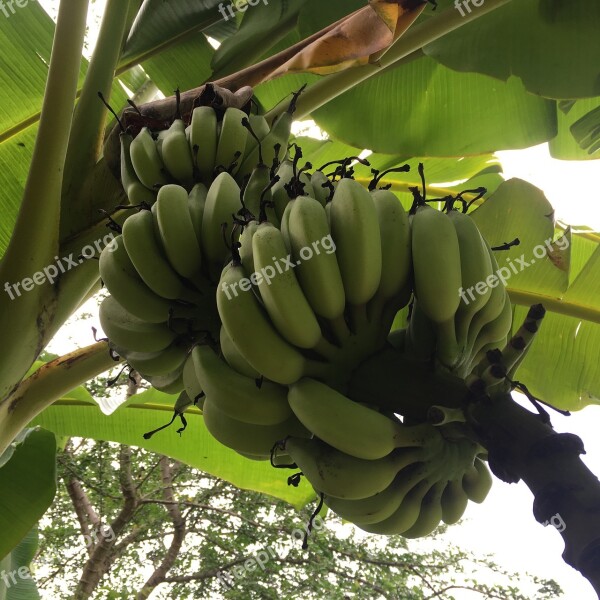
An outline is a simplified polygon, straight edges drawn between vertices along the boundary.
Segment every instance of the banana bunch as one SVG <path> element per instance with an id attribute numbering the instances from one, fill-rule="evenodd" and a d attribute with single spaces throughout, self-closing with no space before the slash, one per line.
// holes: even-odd
<path id="1" fill-rule="evenodd" d="M 224 111 L 205 106 L 194 108 L 189 124 L 180 118 L 175 119 L 168 129 L 155 132 L 144 126 L 134 138 L 127 130 L 121 134 L 121 181 L 131 205 L 153 204 L 159 189 L 164 185 L 177 183 L 190 192 L 195 185 L 201 183 L 208 188 L 219 173 L 227 172 L 241 183 L 255 168 L 261 158 L 269 168 L 283 159 L 287 151 L 295 105 L 293 100 L 290 108 L 270 125 L 263 115 L 249 115 L 238 108 L 228 107 Z"/>
<path id="2" fill-rule="evenodd" d="M 324 206 L 325 198 L 316 199 L 310 177 L 302 169 L 297 170 L 297 157 L 292 161 L 284 161 L 278 171 L 282 175 L 272 188 L 259 196 L 246 198 L 250 185 L 246 188 L 244 205 L 256 217 L 245 222 L 233 259 L 223 271 L 217 288 L 217 307 L 227 338 L 252 371 L 283 385 L 293 384 L 303 377 L 311 377 L 329 382 L 343 383 L 358 364 L 384 345 L 395 314 L 410 299 L 412 270 L 409 218 L 395 195 L 386 190 L 368 191 L 353 179 L 345 178 L 337 182 L 331 201 Z M 268 203 L 275 214 L 270 220 L 267 209 Z"/>
<path id="3" fill-rule="evenodd" d="M 481 235 L 471 217 L 456 210 L 445 213 L 425 205 L 418 208 L 412 218 L 412 257 L 414 273 L 414 301 L 409 323 L 404 340 L 404 349 L 407 354 L 424 361 L 435 360 L 437 364 L 463 378 L 467 377 L 481 358 L 481 353 L 492 347 L 503 347 L 512 327 L 512 308 L 506 289 L 496 275 L 498 268 L 493 252 Z"/>
<path id="4" fill-rule="evenodd" d="M 100 312 L 100 322 L 113 348 L 137 371 L 158 389 L 174 393 L 183 390 L 183 365 L 191 345 L 210 332 L 218 336 L 219 323 L 214 302 L 214 280 L 218 278 L 229 251 L 227 238 L 233 238 L 233 216 L 241 207 L 239 186 L 228 172 L 220 173 L 208 189 L 201 183 L 195 184 L 189 194 L 183 186 L 168 184 L 161 186 L 151 210 L 143 208 L 129 216 L 124 222 L 121 233 L 101 254 L 99 264 L 100 276 L 111 295 L 103 301 Z"/>

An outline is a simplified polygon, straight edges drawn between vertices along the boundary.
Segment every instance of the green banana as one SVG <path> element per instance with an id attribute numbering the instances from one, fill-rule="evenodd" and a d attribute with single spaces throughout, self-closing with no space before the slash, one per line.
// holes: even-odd
<path id="1" fill-rule="evenodd" d="M 167 322 L 172 304 L 163 298 L 155 294 L 140 278 L 126 251 L 121 234 L 113 238 L 112 249 L 106 248 L 102 251 L 99 261 L 99 272 L 102 280 L 109 291 L 118 303 L 126 310 L 134 316 L 150 323 L 163 323 Z"/>
<path id="2" fill-rule="evenodd" d="M 227 333 L 224 327 L 221 325 L 220 332 L 220 347 L 224 358 L 231 367 L 236 371 L 241 374 L 256 380 L 260 378 L 260 374 L 250 365 L 239 351 Z"/>
<path id="3" fill-rule="evenodd" d="M 192 351 L 192 355 L 198 380 L 210 401 L 222 412 L 231 418 L 247 423 L 258 425 L 275 425 L 289 419 L 293 414 L 287 401 L 287 388 L 269 381 L 263 381 L 261 387 L 257 387 L 256 380 L 240 374 L 219 358 L 209 346 L 195 346 Z"/>
<path id="4" fill-rule="evenodd" d="M 302 439 L 291 437 L 285 441 L 285 450 L 292 458 L 312 485 L 321 492 L 332 497 L 357 500 L 367 498 L 385 490 L 395 478 L 398 471 L 413 463 L 422 461 L 424 450 L 412 448 L 397 450 L 392 454 L 375 461 L 356 458 L 334 449 L 318 439 Z"/>
<path id="5" fill-rule="evenodd" d="M 161 159 L 155 142 L 148 128 L 144 127 L 131 143 L 130 148 L 130 156 L 133 167 L 138 178 L 143 185 L 149 189 L 154 190 L 159 186 L 167 184 L 168 180 L 164 170 L 164 165 Z"/>
<path id="6" fill-rule="evenodd" d="M 176 119 L 167 131 L 162 142 L 162 156 L 163 162 L 167 170 L 174 179 L 189 190 L 194 184 L 194 165 L 185 129 L 186 129 L 184 122 L 180 119 Z"/>
<path id="7" fill-rule="evenodd" d="M 308 378 L 303 378 L 289 387 L 288 400 L 290 406 L 300 421 L 318 437 L 332 447 L 353 457 L 369 460 L 384 458 L 397 448 L 412 447 L 433 449 L 441 445 L 442 437 L 438 430 L 428 423 L 412 426 L 405 426 L 376 411 L 351 400 L 322 382 Z"/>
<path id="8" fill-rule="evenodd" d="M 125 348 L 131 351 L 144 352 L 156 352 L 166 349 L 174 340 L 177 335 L 164 324 L 152 323 L 142 320 L 126 311 L 113 296 L 107 296 L 100 305 L 99 312 L 100 324 L 111 342 L 118 346 Z"/>
<path id="9" fill-rule="evenodd" d="M 248 135 L 248 131 L 241 121 L 247 117 L 246 113 L 237 108 L 230 107 L 226 109 L 220 128 L 216 157 L 216 167 L 222 167 L 226 170 L 231 169 L 231 174 L 235 176 L 241 165 Z"/>
<path id="10" fill-rule="evenodd" d="M 266 118 L 262 115 L 250 114 L 248 117 L 249 124 L 256 137 L 256 138 L 252 135 L 247 136 L 245 148 L 243 154 L 244 157 L 248 156 L 258 145 L 257 137 L 260 142 L 270 133 L 270 127 Z"/>
<path id="11" fill-rule="evenodd" d="M 205 395 L 197 376 L 194 361 L 191 352 L 187 357 L 183 366 L 182 375 L 184 387 L 190 399 L 192 399 L 202 410 Z"/>
<path id="12" fill-rule="evenodd" d="M 230 243 L 234 216 L 242 207 L 240 199 L 240 187 L 229 173 L 223 172 L 218 175 L 209 188 L 206 200 L 202 224 L 202 252 L 207 261 L 211 279 L 218 280 L 225 261 L 231 251 L 226 244 Z"/>
<path id="13" fill-rule="evenodd" d="M 142 375 L 157 376 L 166 375 L 175 371 L 182 366 L 186 358 L 188 349 L 186 344 L 174 342 L 167 348 L 159 352 L 152 353 L 126 352 L 125 357 L 130 366 Z"/>
<path id="14" fill-rule="evenodd" d="M 133 167 L 130 154 L 130 149 L 133 139 L 131 134 L 125 132 L 120 134 L 121 150 L 121 182 L 131 205 L 138 205 L 145 203 L 150 206 L 155 202 L 156 196 L 155 191 L 149 189 L 141 183 Z"/>
<path id="15" fill-rule="evenodd" d="M 512 317 L 513 313 L 512 306 L 507 292 L 505 292 L 505 301 L 501 313 L 493 320 L 487 323 L 479 332 L 476 339 L 471 342 L 470 337 L 467 349 L 472 358 L 486 345 L 493 342 L 498 342 L 504 339 L 509 335 L 512 325 Z"/>
<path id="16" fill-rule="evenodd" d="M 204 184 L 198 182 L 192 189 L 188 197 L 188 207 L 197 241 L 201 248 L 202 232 L 202 227 L 203 217 L 208 189 Z"/>
<path id="17" fill-rule="evenodd" d="M 443 492 L 441 499 L 442 518 L 443 522 L 449 525 L 457 523 L 465 513 L 469 500 L 467 495 L 463 488 L 461 480 L 455 479 L 448 482 Z"/>
<path id="18" fill-rule="evenodd" d="M 156 206 L 157 222 L 164 249 L 170 264 L 177 273 L 183 277 L 193 280 L 200 273 L 201 265 L 201 251 L 192 220 L 189 209 L 188 193 L 184 188 L 178 185 L 165 185 L 159 191 Z"/>
<path id="19" fill-rule="evenodd" d="M 461 354 L 456 335 L 454 317 L 460 303 L 461 272 L 460 249 L 456 230 L 447 215 L 428 206 L 423 206 L 418 208 L 412 220 L 412 249 L 414 273 L 414 290 L 421 309 L 428 318 L 435 323 L 438 334 L 436 352 L 439 359 L 445 366 L 453 368 L 460 358 Z"/>
<path id="20" fill-rule="evenodd" d="M 205 185 L 209 185 L 213 178 L 216 164 L 217 145 L 219 140 L 218 131 L 218 121 L 216 113 L 213 108 L 205 106 L 194 108 L 192 115 L 189 143 L 192 153 L 193 161 L 197 169 L 199 177 Z"/>
<path id="21" fill-rule="evenodd" d="M 282 422 L 271 425 L 259 425 L 246 423 L 232 418 L 222 411 L 211 396 L 207 395 L 203 409 L 204 422 L 210 434 L 222 444 L 238 452 L 262 456 L 268 456 L 275 444 L 290 435 L 307 437 L 311 434 L 292 416 Z"/>
<path id="22" fill-rule="evenodd" d="M 338 182 L 331 204 L 331 232 L 336 248 L 337 259 L 344 285 L 347 302 L 354 305 L 364 305 L 374 296 L 381 281 L 382 268 L 381 237 L 378 216 L 374 201 L 370 193 L 356 181 L 345 178 Z"/>
<path id="23" fill-rule="evenodd" d="M 307 372 L 308 362 L 296 349 L 283 339 L 271 323 L 269 318 L 251 289 L 251 285 L 241 264 L 231 262 L 223 271 L 217 290 L 217 306 L 223 325 L 232 341 L 251 366 L 267 378 L 278 383 L 286 385 L 298 380 Z"/>
<path id="24" fill-rule="evenodd" d="M 154 375 L 144 375 L 144 378 L 157 390 L 167 394 L 178 394 L 184 389 L 183 374 L 182 376 L 183 368 L 182 364 L 173 371 L 164 375 L 152 376 Z"/>
<path id="25" fill-rule="evenodd" d="M 489 469 L 479 457 L 475 458 L 473 466 L 466 471 L 462 479 L 462 485 L 466 493 L 470 500 L 476 503 L 482 503 L 487 496 L 492 486 L 493 481 Z"/>
<path id="26" fill-rule="evenodd" d="M 294 163 L 288 159 L 284 159 L 279 167 L 276 174 L 280 179 L 275 183 L 271 189 L 276 214 L 280 222 L 287 205 L 291 199 L 287 187 L 295 177 L 294 168 Z M 313 196 L 313 191 L 310 178 L 307 173 L 303 171 L 299 176 L 300 180 L 304 185 L 304 195 Z"/>
<path id="27" fill-rule="evenodd" d="M 321 204 L 325 207 L 331 194 L 331 182 L 327 176 L 320 170 L 317 170 L 312 173 L 310 180 L 314 196 L 313 197 Z"/>
<path id="28" fill-rule="evenodd" d="M 146 285 L 159 296 L 169 299 L 191 299 L 190 295 L 185 288 L 183 282 L 171 267 L 156 237 L 153 214 L 145 209 L 128 217 L 123 225 L 122 234 L 126 250 L 135 268 Z"/>
<path id="29" fill-rule="evenodd" d="M 422 500 L 421 507 L 418 518 L 410 528 L 402 532 L 403 537 L 410 539 L 420 538 L 430 534 L 438 527 L 442 519 L 443 514 L 441 500 L 447 481 L 439 481 L 433 485 Z"/>
<path id="30" fill-rule="evenodd" d="M 250 173 L 260 161 L 260 155 L 262 154 L 263 162 L 268 166 L 272 165 L 275 160 L 280 160 L 286 155 L 293 119 L 293 111 L 294 107 L 290 104 L 290 109 L 278 117 L 271 126 L 271 131 L 261 140 L 260 149 L 258 143 L 251 152 L 245 157 L 237 174 L 238 178 L 243 178 Z"/>
<path id="31" fill-rule="evenodd" d="M 252 275 L 255 273 L 255 269 L 252 246 L 252 239 L 260 224 L 257 220 L 252 220 L 245 225 L 241 234 L 240 233 L 239 241 L 240 245 L 239 252 L 242 264 L 247 274 Z M 254 280 L 257 281 L 256 275 Z M 253 286 L 257 284 L 253 282 Z"/>
<path id="32" fill-rule="evenodd" d="M 259 284 L 260 295 L 267 311 L 276 328 L 287 341 L 301 348 L 314 348 L 322 338 L 321 329 L 314 313 L 306 298 L 294 272 L 290 267 L 289 256 L 280 230 L 266 221 L 258 227 L 252 239 L 252 251 L 256 271 L 261 273 L 261 280 Z"/>
<path id="33" fill-rule="evenodd" d="M 298 279 L 313 311 L 319 316 L 332 320 L 342 317 L 345 307 L 345 297 L 344 286 L 333 246 L 328 249 L 318 246 L 326 240 L 332 242 L 325 209 L 317 200 L 308 196 L 300 196 L 290 203 L 289 221 L 287 225 L 293 260 L 297 265 Z"/>
<path id="34" fill-rule="evenodd" d="M 468 215 L 452 209 L 447 215 L 455 227 L 460 248 L 461 266 L 461 278 L 462 284 L 459 293 L 462 299 L 456 314 L 456 331 L 459 344 L 464 345 L 467 339 L 469 326 L 473 317 L 488 301 L 492 291 L 486 284 L 483 294 L 473 293 L 473 289 L 480 283 L 485 283 L 488 278 L 493 275 L 491 260 L 483 239 L 473 219 Z"/>

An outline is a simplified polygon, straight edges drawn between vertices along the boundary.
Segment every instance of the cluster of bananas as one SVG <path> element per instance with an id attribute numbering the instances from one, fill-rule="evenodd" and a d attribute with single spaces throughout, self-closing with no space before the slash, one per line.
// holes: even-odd
<path id="1" fill-rule="evenodd" d="M 439 418 L 419 423 L 401 419 L 373 404 L 362 404 L 347 398 L 353 373 L 368 359 L 390 345 L 397 349 L 397 356 L 431 365 L 431 376 L 449 372 L 465 380 L 469 389 L 482 379 L 490 389 L 503 381 L 488 350 L 505 347 L 509 369 L 519 363 L 537 325 L 535 314 L 520 341 L 506 343 L 512 324 L 512 309 L 503 284 L 465 300 L 461 293 L 492 277 L 498 268 L 492 251 L 471 218 L 447 204 L 444 212 L 430 208 L 416 191 L 414 207 L 407 212 L 391 190 L 377 187 L 382 177 L 377 173 L 368 189 L 352 178 L 352 159 L 341 161 L 333 173 L 299 167 L 300 148 L 291 159 L 288 145 L 294 102 L 271 127 L 264 118 L 230 107 L 220 113 L 207 106 L 194 109 L 189 127 L 180 119 L 156 135 L 144 128 L 135 138 L 122 133 L 121 176 L 133 210 L 113 244 L 100 255 L 100 274 L 111 295 L 101 304 L 100 321 L 113 349 L 157 389 L 178 395 L 173 419 L 194 405 L 201 407 L 206 428 L 217 441 L 248 458 L 297 465 L 331 509 L 369 532 L 417 537 L 428 534 L 442 521 L 452 524 L 461 518 L 469 500 L 482 503 L 492 483 L 483 448 Z M 389 333 L 397 313 L 411 303 L 408 327 Z"/>

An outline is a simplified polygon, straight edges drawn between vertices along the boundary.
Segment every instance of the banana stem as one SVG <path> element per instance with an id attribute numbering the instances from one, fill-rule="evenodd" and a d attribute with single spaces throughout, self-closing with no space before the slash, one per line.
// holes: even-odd
<path id="1" fill-rule="evenodd" d="M 90 170 L 101 156 L 107 110 L 98 97 L 99 92 L 109 101 L 116 67 L 121 53 L 123 40 L 131 6 L 135 0 L 108 0 L 99 35 L 75 112 L 65 165 L 61 222 L 62 231 L 66 232 L 88 215 L 89 207 L 84 203 L 74 203 Z"/>
<path id="2" fill-rule="evenodd" d="M 330 319 L 327 321 L 330 326 L 333 333 L 339 344 L 343 345 L 344 341 L 348 339 L 351 334 L 343 315 L 341 315 L 334 319 Z"/>
<path id="3" fill-rule="evenodd" d="M 446 407 L 435 405 L 430 407 L 427 417 L 429 422 L 435 426 L 441 426 L 450 423 L 466 423 L 466 418 L 462 409 Z"/>
<path id="4" fill-rule="evenodd" d="M 329 342 L 323 337 L 321 338 L 313 350 L 319 354 L 323 357 L 329 360 L 334 360 L 336 356 L 339 352 L 339 349 Z"/>
<path id="5" fill-rule="evenodd" d="M 29 377 L 23 381 L 0 407 L 0 422 L 2 426 L 0 433 L 0 454 L 6 449 L 22 429 L 34 418 L 50 405 L 73 389 L 117 364 L 109 354 L 108 343 L 99 342 L 78 350 L 45 364 Z"/>
<path id="6" fill-rule="evenodd" d="M 324 77 L 309 87 L 299 99 L 295 115 L 295 119 L 299 120 L 306 117 L 314 111 L 333 99 L 373 76 L 381 73 L 383 69 L 391 66 L 420 50 L 426 45 L 506 4 L 512 0 L 487 0 L 482 6 L 463 17 L 454 7 L 449 8 L 436 17 L 432 17 L 421 23 L 408 29 L 390 48 L 376 64 L 370 64 L 359 67 L 347 69 Z M 269 121 L 283 113 L 287 107 L 287 101 L 279 104 L 270 111 L 266 116 Z"/>
<path id="7" fill-rule="evenodd" d="M 0 266 L 0 280 L 7 284 L 20 282 L 53 263 L 59 244 L 59 229 L 61 194 L 64 166 L 70 132 L 86 25 L 88 0 L 62 0 L 60 5 L 40 123 L 32 159 L 20 209 L 10 242 Z M 0 364 L 0 398 L 4 398 L 19 382 L 41 349 L 45 329 L 53 318 L 55 289 L 46 283 L 35 288 L 13 301 L 4 292 L 0 297 L 0 336 L 5 342 L 14 345 L 10 353 L 5 353 Z"/>

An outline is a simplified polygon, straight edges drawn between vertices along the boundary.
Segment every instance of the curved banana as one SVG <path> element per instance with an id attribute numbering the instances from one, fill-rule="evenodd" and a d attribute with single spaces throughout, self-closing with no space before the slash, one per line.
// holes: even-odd
<path id="1" fill-rule="evenodd" d="M 490 343 L 505 339 L 510 333 L 512 327 L 513 315 L 513 308 L 507 292 L 505 292 L 505 299 L 502 311 L 495 319 L 487 323 L 479 332 L 476 338 L 471 342 L 470 335 L 467 349 L 471 357 L 475 357 L 480 350 L 486 345 Z"/>
<path id="2" fill-rule="evenodd" d="M 234 450 L 242 453 L 263 456 L 268 456 L 276 443 L 291 435 L 309 437 L 311 432 L 306 431 L 293 415 L 283 422 L 271 425 L 259 425 L 246 423 L 232 418 L 222 411 L 211 396 L 207 395 L 203 409 L 204 422 L 210 434 L 222 444 Z"/>
<path id="3" fill-rule="evenodd" d="M 238 241 L 240 242 L 239 252 L 242 264 L 246 273 L 250 276 L 255 273 L 255 269 L 252 245 L 252 239 L 260 224 L 257 220 L 252 220 L 245 225 Z M 252 285 L 256 285 L 257 279 L 255 275 L 255 281 Z"/>
<path id="4" fill-rule="evenodd" d="M 110 250 L 107 246 L 101 253 L 99 261 L 99 268 L 100 276 L 106 287 L 118 303 L 128 312 L 142 320 L 151 323 L 163 323 L 167 322 L 172 305 L 168 301 L 154 293 L 140 278 L 125 249 L 122 236 L 118 235 L 114 238 Z"/>
<path id="5" fill-rule="evenodd" d="M 204 399 L 205 395 L 197 376 L 193 357 L 190 352 L 187 357 L 182 370 L 182 377 L 185 390 L 191 400 L 202 409 L 204 404 Z"/>
<path id="6" fill-rule="evenodd" d="M 231 262 L 223 271 L 217 290 L 217 306 L 223 325 L 232 341 L 251 366 L 267 378 L 278 383 L 286 385 L 298 380 L 305 374 L 308 366 L 307 362 L 300 352 L 283 339 L 273 325 L 251 289 L 251 285 L 241 264 Z"/>
<path id="7" fill-rule="evenodd" d="M 240 190 L 239 186 L 229 173 L 223 172 L 217 176 L 209 188 L 206 200 L 202 224 L 202 252 L 207 261 L 211 279 L 218 280 L 225 261 L 231 252 L 228 246 L 230 242 L 234 216 L 241 209 Z"/>
<path id="8" fill-rule="evenodd" d="M 306 298 L 294 272 L 290 266 L 289 255 L 280 230 L 266 221 L 258 227 L 252 238 L 252 249 L 255 268 L 262 276 L 258 286 L 262 300 L 271 319 L 278 330 L 285 339 L 300 348 L 314 348 L 322 338 L 321 329 L 314 313 Z"/>
<path id="9" fill-rule="evenodd" d="M 231 174 L 235 175 L 238 171 L 241 165 L 248 135 L 248 131 L 241 121 L 248 117 L 242 110 L 232 107 L 228 107 L 225 112 L 223 119 L 221 123 L 215 163 L 217 168 L 222 167 L 226 170 L 231 169 Z"/>
<path id="10" fill-rule="evenodd" d="M 249 155 L 258 145 L 258 141 L 262 141 L 267 136 L 270 131 L 270 127 L 268 122 L 264 116 L 251 113 L 248 117 L 249 124 L 256 137 L 256 138 L 252 135 L 247 135 L 246 143 L 243 155 L 245 157 Z"/>
<path id="11" fill-rule="evenodd" d="M 492 486 L 493 480 L 490 472 L 487 466 L 481 459 L 476 457 L 473 466 L 465 473 L 462 479 L 462 484 L 465 491 L 470 500 L 476 503 L 482 503 L 487 496 Z"/>
<path id="12" fill-rule="evenodd" d="M 151 211 L 143 210 L 128 217 L 123 225 L 122 234 L 126 250 L 137 272 L 149 288 L 161 297 L 169 299 L 186 299 L 190 297 L 186 290 L 182 281 L 168 262 L 156 237 L 154 219 Z"/>
<path id="13" fill-rule="evenodd" d="M 205 106 L 194 108 L 190 127 L 189 144 L 192 151 L 193 162 L 203 183 L 209 185 L 213 178 L 213 174 L 216 166 L 216 161 L 217 147 L 219 138 L 218 133 L 218 121 L 215 109 Z"/>
<path id="14" fill-rule="evenodd" d="M 165 252 L 172 267 L 181 276 L 192 280 L 199 275 L 201 267 L 201 251 L 190 213 L 188 194 L 184 187 L 177 185 L 165 185 L 159 191 L 156 206 L 157 223 Z"/>
<path id="15" fill-rule="evenodd" d="M 332 184 L 328 177 L 320 170 L 317 170 L 312 173 L 310 180 L 314 196 L 313 197 L 321 203 L 325 207 L 331 195 L 331 190 Z"/>
<path id="16" fill-rule="evenodd" d="M 381 280 L 382 268 L 381 239 L 378 216 L 374 201 L 370 193 L 356 181 L 345 178 L 338 183 L 332 200 L 330 204 L 331 232 L 336 248 L 337 261 L 341 272 L 347 302 L 354 305 L 364 305 L 374 296 Z"/>
<path id="17" fill-rule="evenodd" d="M 152 323 L 143 320 L 131 314 L 122 307 L 113 296 L 108 296 L 101 302 L 99 310 L 99 317 L 101 326 L 111 342 L 118 346 L 137 352 L 157 352 L 165 349 L 174 341 L 176 334 L 168 328 L 166 324 Z"/>
<path id="18" fill-rule="evenodd" d="M 464 490 L 462 484 L 462 480 L 455 479 L 448 482 L 443 492 L 441 499 L 442 518 L 443 522 L 449 525 L 455 524 L 461 519 L 465 512 L 468 505 L 469 500 L 468 496 Z"/>
<path id="19" fill-rule="evenodd" d="M 240 374 L 255 380 L 260 378 L 260 374 L 250 365 L 239 351 L 227 333 L 224 327 L 221 325 L 220 334 L 220 347 L 224 358 L 231 367 Z"/>
<path id="20" fill-rule="evenodd" d="M 297 265 L 298 279 L 313 311 L 319 316 L 332 320 L 338 319 L 343 315 L 345 307 L 345 297 L 344 286 L 335 253 L 335 247 L 332 240 L 325 210 L 317 200 L 308 196 L 300 196 L 290 203 L 289 221 L 287 225 L 293 260 Z M 326 240 L 328 248 L 322 247 Z"/>
<path id="21" fill-rule="evenodd" d="M 275 183 L 271 189 L 276 214 L 279 220 L 283 219 L 283 214 L 287 205 L 291 201 L 290 193 L 287 188 L 295 177 L 294 164 L 290 159 L 284 159 L 279 167 L 276 174 L 280 179 Z M 313 196 L 313 189 L 311 184 L 311 180 L 307 173 L 303 171 L 298 178 L 304 185 L 303 195 Z"/>
<path id="22" fill-rule="evenodd" d="M 413 539 L 423 537 L 433 532 L 440 524 L 443 515 L 441 500 L 447 481 L 439 481 L 432 486 L 422 500 L 419 515 L 413 526 L 402 532 L 403 537 Z"/>
<path id="23" fill-rule="evenodd" d="M 120 134 L 121 150 L 121 162 L 120 164 L 121 182 L 131 205 L 138 205 L 145 203 L 151 206 L 154 202 L 156 198 L 156 192 L 145 187 L 138 178 L 132 163 L 130 153 L 130 147 L 134 137 L 130 134 L 125 132 Z"/>
<path id="24" fill-rule="evenodd" d="M 469 326 L 473 317 L 487 302 L 492 292 L 491 288 L 485 284 L 484 294 L 480 294 L 474 289 L 481 283 L 485 283 L 488 278 L 493 275 L 491 260 L 483 239 L 473 219 L 468 215 L 452 209 L 448 214 L 449 218 L 456 230 L 460 250 L 461 266 L 461 288 L 458 293 L 462 297 L 455 317 L 456 325 L 456 335 L 460 346 L 464 346 L 467 340 Z"/>
<path id="25" fill-rule="evenodd" d="M 269 185 L 271 180 L 270 173 L 270 169 L 261 162 L 255 168 L 251 174 L 243 194 L 243 199 L 244 205 L 252 214 L 255 219 L 260 220 L 265 217 L 267 221 L 279 227 L 280 221 L 272 204 L 272 191 Z"/>
<path id="26" fill-rule="evenodd" d="M 190 148 L 186 134 L 186 127 L 182 119 L 176 119 L 167 131 L 162 142 L 162 156 L 163 162 L 167 170 L 174 179 L 182 185 L 190 189 L 194 184 L 194 165 Z"/>
<path id="27" fill-rule="evenodd" d="M 140 182 L 150 190 L 156 190 L 157 187 L 168 183 L 167 177 L 164 171 L 164 165 L 161 159 L 154 139 L 148 128 L 144 127 L 131 143 L 130 150 L 131 163 Z"/>
<path id="28" fill-rule="evenodd" d="M 415 295 L 424 314 L 435 323 L 438 334 L 436 350 L 439 360 L 447 367 L 453 368 L 460 357 L 460 350 L 456 337 L 454 317 L 460 303 L 459 290 L 461 286 L 461 267 L 460 248 L 456 230 L 447 215 L 428 206 L 423 206 L 418 208 L 412 220 L 412 247 Z"/>
<path id="29" fill-rule="evenodd" d="M 167 394 L 178 394 L 184 389 L 183 374 L 183 365 L 181 365 L 173 371 L 164 375 L 152 376 L 154 375 L 144 375 L 144 378 L 157 390 Z"/>
<path id="30" fill-rule="evenodd" d="M 182 366 L 187 356 L 188 348 L 186 344 L 175 342 L 167 348 L 159 352 L 151 353 L 127 352 L 124 355 L 130 366 L 143 376 L 160 376 L 169 374 L 175 371 Z"/>
<path id="31" fill-rule="evenodd" d="M 357 500 L 367 498 L 385 490 L 393 482 L 399 470 L 423 459 L 423 450 L 411 448 L 399 450 L 379 460 L 365 460 L 350 456 L 331 447 L 317 439 L 302 439 L 291 437 L 285 441 L 285 450 L 293 459 L 315 489 L 332 497 Z"/>
<path id="32" fill-rule="evenodd" d="M 413 447 L 433 449 L 442 445 L 442 437 L 438 430 L 428 423 L 412 426 L 405 426 L 372 409 L 351 400 L 322 382 L 308 378 L 304 378 L 290 386 L 288 396 L 289 405 L 301 422 L 318 437 L 332 447 L 353 457 L 369 460 L 384 458 L 397 448 Z"/>
<path id="33" fill-rule="evenodd" d="M 259 425 L 275 425 L 289 419 L 293 414 L 287 402 L 287 391 L 285 387 L 265 380 L 259 388 L 255 379 L 250 378 L 240 374 L 219 358 L 209 346 L 196 346 L 191 350 L 197 377 L 202 388 L 212 403 L 221 411 L 231 418 L 244 422 Z"/>

